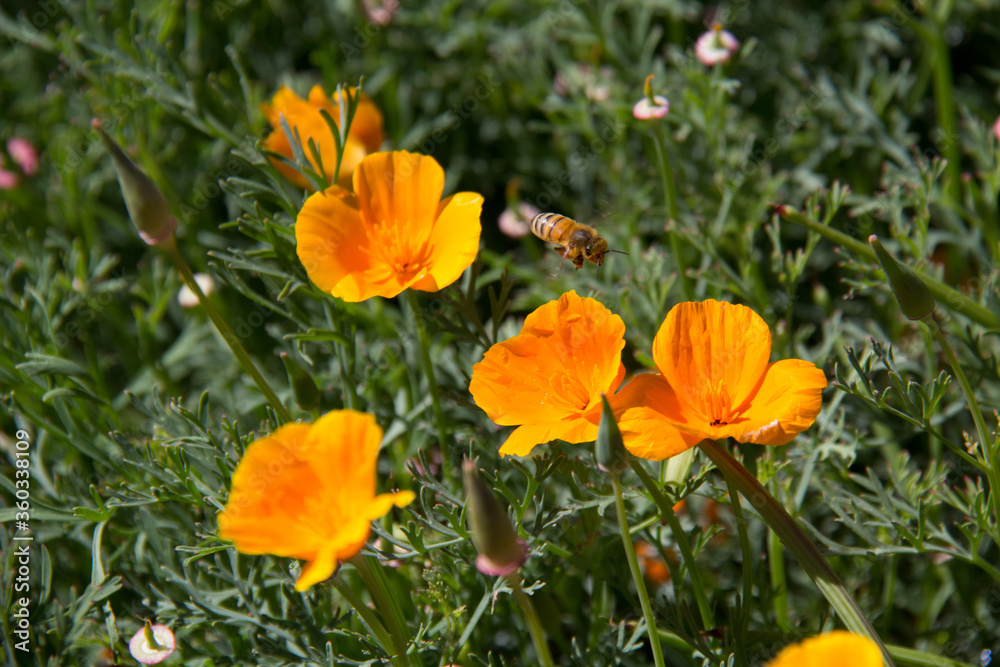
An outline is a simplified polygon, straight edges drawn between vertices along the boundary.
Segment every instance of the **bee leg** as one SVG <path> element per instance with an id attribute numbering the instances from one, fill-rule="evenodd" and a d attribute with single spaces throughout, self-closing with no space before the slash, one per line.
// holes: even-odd
<path id="1" fill-rule="evenodd" d="M 584 264 L 584 256 L 580 255 L 574 258 L 573 258 L 572 262 L 577 270 L 581 269 Z"/>

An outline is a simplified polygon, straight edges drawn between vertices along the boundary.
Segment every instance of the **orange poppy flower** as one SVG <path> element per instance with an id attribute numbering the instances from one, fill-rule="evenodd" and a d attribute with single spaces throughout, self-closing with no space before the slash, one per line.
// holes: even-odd
<path id="1" fill-rule="evenodd" d="M 653 342 L 653 356 L 660 373 L 640 375 L 623 388 L 612 402 L 627 449 L 640 458 L 659 460 L 678 454 L 705 439 L 735 438 L 739 442 L 782 446 L 814 422 L 821 409 L 821 390 L 828 385 L 825 374 L 812 363 L 795 359 L 769 363 L 771 338 L 767 323 L 748 307 L 711 300 L 677 304 L 668 314 Z"/>
<path id="2" fill-rule="evenodd" d="M 336 185 L 310 196 L 299 213 L 295 229 L 298 255 L 312 281 L 321 289 L 346 301 L 357 302 L 376 296 L 394 297 L 407 288 L 435 292 L 454 282 L 475 259 L 479 245 L 482 195 L 464 191 L 441 200 L 444 184 L 444 171 L 433 158 L 404 151 L 374 153 L 363 160 L 353 174 L 354 193 Z"/>
<path id="3" fill-rule="evenodd" d="M 853 667 L 882 667 L 884 663 L 879 647 L 871 639 L 840 630 L 807 639 L 800 643 L 786 647 L 771 661 L 767 663 L 767 667 L 840 667 L 847 664 Z"/>
<path id="4" fill-rule="evenodd" d="M 634 542 L 634 548 L 642 571 L 648 582 L 658 585 L 665 583 L 670 580 L 671 576 L 670 570 L 666 561 L 661 557 L 659 552 L 656 547 L 648 542 L 642 540 Z M 676 558 L 671 558 L 671 562 L 675 562 Z"/>
<path id="5" fill-rule="evenodd" d="M 233 541 L 239 552 L 255 555 L 269 554 L 306 560 L 295 588 L 301 592 L 332 576 L 340 561 L 351 558 L 361 550 L 368 538 L 370 522 L 385 515 L 393 506 L 402 507 L 413 501 L 414 493 L 407 491 L 375 495 L 376 462 L 383 433 L 372 415 L 349 410 L 329 412 L 313 424 L 288 424 L 251 444 L 234 472 L 229 500 L 218 518 L 220 537 Z"/>
<path id="6" fill-rule="evenodd" d="M 594 299 L 579 297 L 573 290 L 533 311 L 526 319 L 519 335 L 490 347 L 482 361 L 474 366 L 470 389 L 475 401 L 497 425 L 518 425 L 499 451 L 503 455 L 526 456 L 537 445 L 558 439 L 571 443 L 592 442 L 596 438 L 602 410 L 601 394 L 612 395 L 621 384 L 625 371 L 620 356 L 625 343 L 623 321 Z"/>
<path id="7" fill-rule="evenodd" d="M 311 137 L 316 145 L 328 177 L 332 177 L 331 171 L 335 168 L 337 159 L 336 144 L 328 124 L 319 111 L 326 110 L 338 126 L 340 115 L 339 106 L 324 90 L 322 86 L 316 85 L 310 91 L 308 99 L 304 100 L 289 88 L 282 86 L 274 96 L 270 104 L 265 103 L 260 106 L 273 129 L 264 142 L 264 148 L 287 158 L 293 160 L 292 148 L 280 122 L 282 115 L 292 131 L 297 131 L 305 154 L 313 169 L 319 172 L 319 168 L 308 147 L 308 141 Z M 355 168 L 366 155 L 379 149 L 384 140 L 383 116 L 370 98 L 363 93 L 349 130 L 337 182 L 348 183 Z M 293 183 L 304 188 L 312 187 L 308 181 L 295 169 L 282 161 L 271 158 L 274 167 Z"/>

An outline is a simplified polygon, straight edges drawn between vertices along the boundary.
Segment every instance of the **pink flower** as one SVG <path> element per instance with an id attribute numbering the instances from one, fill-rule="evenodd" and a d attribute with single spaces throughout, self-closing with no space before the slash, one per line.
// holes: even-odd
<path id="1" fill-rule="evenodd" d="M 645 120 L 664 117 L 669 111 L 669 102 L 665 97 L 658 95 L 653 98 L 653 102 L 650 101 L 648 97 L 644 97 L 633 106 L 633 115 L 636 119 Z"/>
<path id="2" fill-rule="evenodd" d="M 19 176 L 15 173 L 7 170 L 0 167 L 0 189 L 6 190 L 16 188 L 19 184 Z"/>
<path id="3" fill-rule="evenodd" d="M 129 643 L 129 651 L 134 658 L 141 663 L 147 665 L 156 664 L 163 661 L 172 654 L 175 648 L 175 640 L 174 635 L 168 627 L 161 625 L 153 625 L 148 628 L 158 646 L 153 646 L 149 641 L 146 635 L 147 631 L 146 627 L 141 628 L 131 639 Z"/>
<path id="4" fill-rule="evenodd" d="M 26 175 L 32 176 L 37 172 L 39 163 L 37 151 L 34 147 L 28 140 L 18 137 L 12 137 L 7 144 L 7 150 L 10 156 Z"/>
<path id="5" fill-rule="evenodd" d="M 386 0 L 377 4 L 369 0 L 363 1 L 363 7 L 369 21 L 382 26 L 388 25 L 400 7 L 399 0 Z"/>
<path id="6" fill-rule="evenodd" d="M 695 45 L 695 54 L 699 61 L 708 66 L 727 61 L 739 46 L 739 42 L 730 32 L 723 30 L 721 25 L 715 23 L 710 30 L 700 36 Z"/>
<path id="7" fill-rule="evenodd" d="M 498 218 L 498 226 L 501 232 L 511 238 L 522 238 L 530 233 L 530 221 L 541 212 L 538 208 L 526 202 L 518 202 L 516 209 L 505 208 Z"/>
<path id="8" fill-rule="evenodd" d="M 1000 140 L 1000 117 L 999 115 L 996 121 L 993 126 L 993 130 L 996 137 L 999 142 Z"/>

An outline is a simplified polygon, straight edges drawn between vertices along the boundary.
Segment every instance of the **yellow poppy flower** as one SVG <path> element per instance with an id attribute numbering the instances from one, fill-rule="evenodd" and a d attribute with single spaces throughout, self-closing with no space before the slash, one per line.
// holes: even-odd
<path id="1" fill-rule="evenodd" d="M 298 255 L 310 278 L 320 289 L 346 301 L 359 302 L 375 296 L 394 297 L 407 288 L 435 292 L 454 282 L 475 259 L 479 245 L 482 196 L 476 193 L 462 192 L 441 200 L 444 184 L 444 171 L 433 158 L 404 151 L 373 153 L 360 162 L 353 175 L 354 193 L 336 185 L 309 197 L 298 215 L 295 230 Z"/>
<path id="2" fill-rule="evenodd" d="M 293 160 L 292 148 L 280 122 L 282 115 L 293 132 L 297 131 L 307 158 L 312 167 L 318 172 L 319 168 L 308 147 L 308 141 L 311 137 L 316 145 L 328 177 L 332 178 L 337 158 L 336 145 L 330 127 L 319 111 L 325 109 L 339 126 L 340 106 L 317 84 L 311 90 L 307 99 L 301 99 L 292 89 L 282 86 L 274 96 L 270 104 L 265 103 L 260 106 L 273 129 L 264 142 L 264 148 L 287 158 Z M 378 150 L 384 140 L 383 116 L 370 98 L 363 93 L 348 133 L 337 182 L 347 184 L 356 167 L 366 155 Z M 307 180 L 295 169 L 283 162 L 272 157 L 271 161 L 275 168 L 293 183 L 303 188 L 311 187 Z"/>
<path id="3" fill-rule="evenodd" d="M 470 389 L 475 401 L 496 424 L 518 426 L 499 450 L 502 455 L 526 456 L 537 445 L 558 439 L 571 443 L 589 442 L 596 439 L 602 409 L 601 394 L 612 396 L 622 382 L 625 372 L 620 356 L 625 343 L 623 321 L 594 299 L 579 297 L 573 290 L 562 295 L 559 300 L 547 303 L 528 315 L 519 335 L 490 347 L 482 361 L 474 366 Z"/>
<path id="4" fill-rule="evenodd" d="M 822 635 L 810 638 L 800 643 L 786 647 L 771 661 L 767 663 L 767 667 L 883 667 L 882 655 L 876 644 L 867 638 L 838 630 Z"/>
<path id="5" fill-rule="evenodd" d="M 239 552 L 256 555 L 269 554 L 306 560 L 295 589 L 303 591 L 333 575 L 340 561 L 351 558 L 361 550 L 368 538 L 371 521 L 384 516 L 393 506 L 402 507 L 413 501 L 414 493 L 407 491 L 375 495 L 376 463 L 383 432 L 372 415 L 349 410 L 329 412 L 313 424 L 288 424 L 251 444 L 234 472 L 229 500 L 218 518 L 220 537 L 233 541 Z"/>
<path id="6" fill-rule="evenodd" d="M 625 386 L 612 402 L 627 449 L 640 458 L 659 460 L 673 456 L 697 444 L 701 439 L 733 438 L 740 442 L 782 446 L 814 422 L 821 409 L 821 390 L 828 385 L 825 374 L 812 363 L 795 359 L 770 363 L 771 337 L 767 325 L 753 310 L 744 306 L 709 300 L 677 304 L 668 314 L 653 342 L 653 357 L 660 374 L 642 374 Z"/>

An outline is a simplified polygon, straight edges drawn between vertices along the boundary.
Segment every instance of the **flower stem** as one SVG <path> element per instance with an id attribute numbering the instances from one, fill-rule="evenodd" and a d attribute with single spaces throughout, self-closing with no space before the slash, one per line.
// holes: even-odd
<path id="1" fill-rule="evenodd" d="M 669 527 L 689 573 L 693 590 L 702 621 L 703 629 L 708 630 L 714 628 L 714 620 L 699 568 L 696 563 L 694 555 L 686 535 L 674 511 L 653 480 L 640 463 L 631 458 L 630 465 L 650 493 L 653 500 L 659 510 L 660 518 L 666 521 Z"/>
<path id="2" fill-rule="evenodd" d="M 774 611 L 779 628 L 784 631 L 790 630 L 791 626 L 788 613 L 788 596 L 784 554 L 780 540 L 777 534 L 771 530 L 768 534 L 767 540 L 769 569 L 771 577 L 771 584 L 774 596 L 773 601 Z"/>
<path id="3" fill-rule="evenodd" d="M 553 667 L 554 663 L 536 610 L 531 600 L 522 589 L 520 583 L 520 569 L 507 576 L 507 580 L 513 590 L 513 594 L 524 615 L 536 652 L 538 662 L 544 667 Z"/>
<path id="4" fill-rule="evenodd" d="M 255 382 L 281 421 L 287 423 L 293 421 L 291 414 L 279 399 L 267 381 L 260 372 L 238 338 L 215 307 L 203 292 L 194 278 L 193 272 L 180 252 L 175 241 L 160 244 L 177 268 L 184 282 L 197 297 L 206 314 L 223 338 L 243 368 Z"/>
<path id="5" fill-rule="evenodd" d="M 965 294 L 916 267 L 911 267 L 912 271 L 925 283 L 940 304 L 946 304 L 951 311 L 958 313 L 990 329 L 1000 329 L 1000 316 L 976 302 Z M 871 246 L 804 214 L 790 206 L 780 205 L 774 209 L 784 219 L 801 225 L 820 234 L 829 240 L 851 251 L 858 256 L 873 262 L 878 260 L 876 254 Z"/>
<path id="6" fill-rule="evenodd" d="M 370 565 L 368 557 L 359 554 L 350 560 L 362 578 L 386 624 L 388 633 L 392 639 L 395 652 L 399 655 L 405 655 L 408 642 L 408 634 L 405 630 L 406 624 L 400 605 L 379 563 L 374 568 Z"/>
<path id="7" fill-rule="evenodd" d="M 741 607 L 740 621 L 743 627 L 740 636 L 746 636 L 749 619 L 749 606 L 753 596 L 753 575 L 752 552 L 747 529 L 747 521 L 744 514 L 740 497 L 731 479 L 727 475 L 726 482 L 731 504 L 734 514 L 741 550 L 742 563 L 743 597 Z"/>
<path id="8" fill-rule="evenodd" d="M 991 496 L 996 518 L 1000 520 L 1000 457 L 997 450 L 997 444 L 991 437 L 978 401 L 959 360 L 932 313 L 922 320 L 929 328 L 933 337 L 941 347 L 964 394 L 970 411 L 977 429 L 982 455 L 987 465 L 986 472 L 991 489 Z"/>
<path id="9" fill-rule="evenodd" d="M 417 298 L 413 290 L 406 290 L 408 302 L 412 311 L 419 341 L 422 362 L 429 386 L 431 399 L 439 436 L 442 453 L 442 474 L 447 479 L 450 469 L 447 448 L 449 437 L 447 425 L 440 402 L 433 364 L 430 354 L 430 342 L 427 332 L 427 326 L 422 314 Z"/>
<path id="10" fill-rule="evenodd" d="M 373 637 L 387 654 L 391 663 L 395 667 L 410 667 L 404 655 L 393 655 L 393 648 L 394 644 L 392 638 L 382 625 L 373 611 L 353 592 L 349 586 L 338 577 L 334 577 L 332 581 L 333 585 L 341 595 L 352 607 L 358 615 L 359 619 Z"/>
<path id="11" fill-rule="evenodd" d="M 947 24 L 947 17 L 942 22 L 934 21 L 935 25 L 929 32 L 930 36 L 928 46 L 930 51 L 933 74 L 934 93 L 938 123 L 942 133 L 940 141 L 948 162 L 947 167 L 948 179 L 946 187 L 949 197 L 957 204 L 962 201 L 961 188 L 961 158 L 953 92 L 952 65 L 949 46 L 944 35 Z"/>
<path id="12" fill-rule="evenodd" d="M 616 474 L 610 474 L 615 496 L 615 507 L 621 536 L 632 577 L 637 590 L 647 627 L 646 628 L 656 667 L 665 667 L 660 641 L 652 608 L 631 538 L 625 510 L 620 480 L 620 476 Z"/>
<path id="13" fill-rule="evenodd" d="M 887 667 L 895 667 L 892 658 L 877 634 L 838 577 L 814 544 L 766 488 L 737 461 L 713 440 L 705 439 L 698 445 L 747 500 L 754 506 L 771 529 L 778 535 L 782 542 L 796 558 L 839 616 L 849 631 L 869 638 L 877 644 Z"/>
<path id="14" fill-rule="evenodd" d="M 663 187 L 669 219 L 675 225 L 679 225 L 679 212 L 676 186 L 670 156 L 662 136 L 661 123 L 656 122 L 652 133 L 656 150 L 658 167 L 663 183 Z M 691 293 L 681 252 L 680 240 L 677 234 L 669 233 L 669 241 L 683 298 L 687 300 L 691 298 Z"/>

